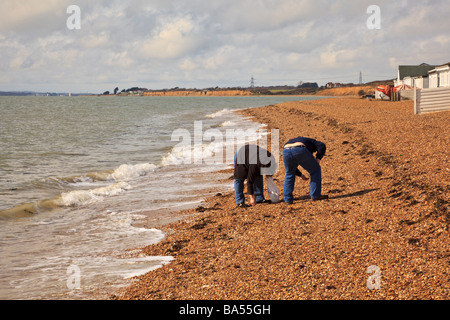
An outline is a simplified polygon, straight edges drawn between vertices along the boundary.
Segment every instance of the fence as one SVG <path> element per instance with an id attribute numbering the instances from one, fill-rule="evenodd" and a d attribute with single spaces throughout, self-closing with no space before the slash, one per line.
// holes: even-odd
<path id="1" fill-rule="evenodd" d="M 450 110 L 450 87 L 439 88 L 421 89 L 417 89 L 415 86 L 414 91 L 414 104 L 415 114 L 419 114 L 428 112 L 432 112 Z"/>
<path id="2" fill-rule="evenodd" d="M 394 92 L 391 93 L 391 101 L 396 101 L 409 100 L 413 100 L 414 98 L 414 90 L 410 89 L 412 90 L 402 90 Z"/>

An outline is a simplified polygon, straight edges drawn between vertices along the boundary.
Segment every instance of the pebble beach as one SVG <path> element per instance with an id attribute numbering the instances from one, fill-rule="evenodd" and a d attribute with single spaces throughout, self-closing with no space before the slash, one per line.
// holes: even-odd
<path id="1" fill-rule="evenodd" d="M 280 146 L 290 139 L 299 136 L 312 137 L 327 144 L 327 152 L 322 161 L 322 193 L 329 196 L 327 200 L 311 201 L 309 197 L 309 181 L 297 179 L 294 194 L 294 202 L 291 206 L 283 202 L 262 204 L 247 208 L 236 208 L 233 190 L 219 193 L 207 199 L 201 206 L 172 214 L 176 219 L 173 223 L 157 226 L 167 235 L 163 241 L 140 250 L 140 255 L 169 256 L 175 258 L 169 264 L 134 279 L 130 286 L 120 292 L 109 295 L 110 299 L 133 300 L 411 300 L 446 300 L 450 298 L 450 215 L 449 211 L 450 161 L 450 112 L 443 112 L 414 115 L 412 101 L 393 102 L 368 100 L 355 97 L 335 97 L 312 101 L 296 101 L 240 111 L 246 116 L 266 125 L 268 130 L 279 129 Z M 285 173 L 280 149 L 280 167 L 273 179 L 282 193 Z M 228 173 L 231 180 L 233 172 L 231 168 Z"/>

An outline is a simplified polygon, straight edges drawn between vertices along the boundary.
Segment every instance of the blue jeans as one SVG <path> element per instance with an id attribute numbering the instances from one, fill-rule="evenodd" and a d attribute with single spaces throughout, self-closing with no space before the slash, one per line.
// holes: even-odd
<path id="1" fill-rule="evenodd" d="M 285 202 L 289 202 L 293 201 L 293 191 L 295 186 L 296 170 L 299 165 L 305 169 L 310 175 L 310 195 L 312 199 L 318 199 L 321 195 L 321 168 L 315 157 L 313 155 L 306 147 L 297 147 L 295 148 L 283 150 L 283 160 L 286 172 L 284 184 L 284 198 Z"/>
<path id="2" fill-rule="evenodd" d="M 235 179 L 234 181 L 235 197 L 236 204 L 238 205 L 241 203 L 245 203 L 244 188 L 244 180 L 239 179 Z M 255 199 L 256 202 L 260 202 L 264 200 L 265 199 L 263 193 L 263 176 L 261 175 L 255 179 L 254 185 Z"/>

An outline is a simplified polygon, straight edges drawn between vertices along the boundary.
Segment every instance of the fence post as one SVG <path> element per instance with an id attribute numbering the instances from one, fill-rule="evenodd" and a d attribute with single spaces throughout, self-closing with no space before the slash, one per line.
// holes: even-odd
<path id="1" fill-rule="evenodd" d="M 420 114 L 420 103 L 418 101 L 418 97 L 416 83 L 414 83 L 414 113 L 415 115 Z"/>

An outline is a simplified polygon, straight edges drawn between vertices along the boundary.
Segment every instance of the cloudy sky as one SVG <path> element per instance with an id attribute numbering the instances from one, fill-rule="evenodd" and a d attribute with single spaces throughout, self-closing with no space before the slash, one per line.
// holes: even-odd
<path id="1" fill-rule="evenodd" d="M 328 82 L 358 82 L 361 70 L 364 82 L 394 78 L 399 64 L 443 64 L 450 61 L 450 2 L 446 0 L 372 0 L 368 1 L 278 0 L 116 0 L 0 0 L 0 91 L 21 90 L 63 92 L 87 92 L 98 93 L 118 87 L 122 89 L 137 86 L 153 89 L 178 87 L 191 88 L 249 86 L 253 74 L 256 86 L 271 85 L 295 85 L 300 81 L 324 84 Z M 76 13 L 66 11 L 71 4 L 80 7 L 80 29 L 69 29 L 66 22 L 76 22 Z M 368 28 L 377 22 L 373 11 L 367 12 L 371 4 L 380 7 L 380 29 Z"/>

